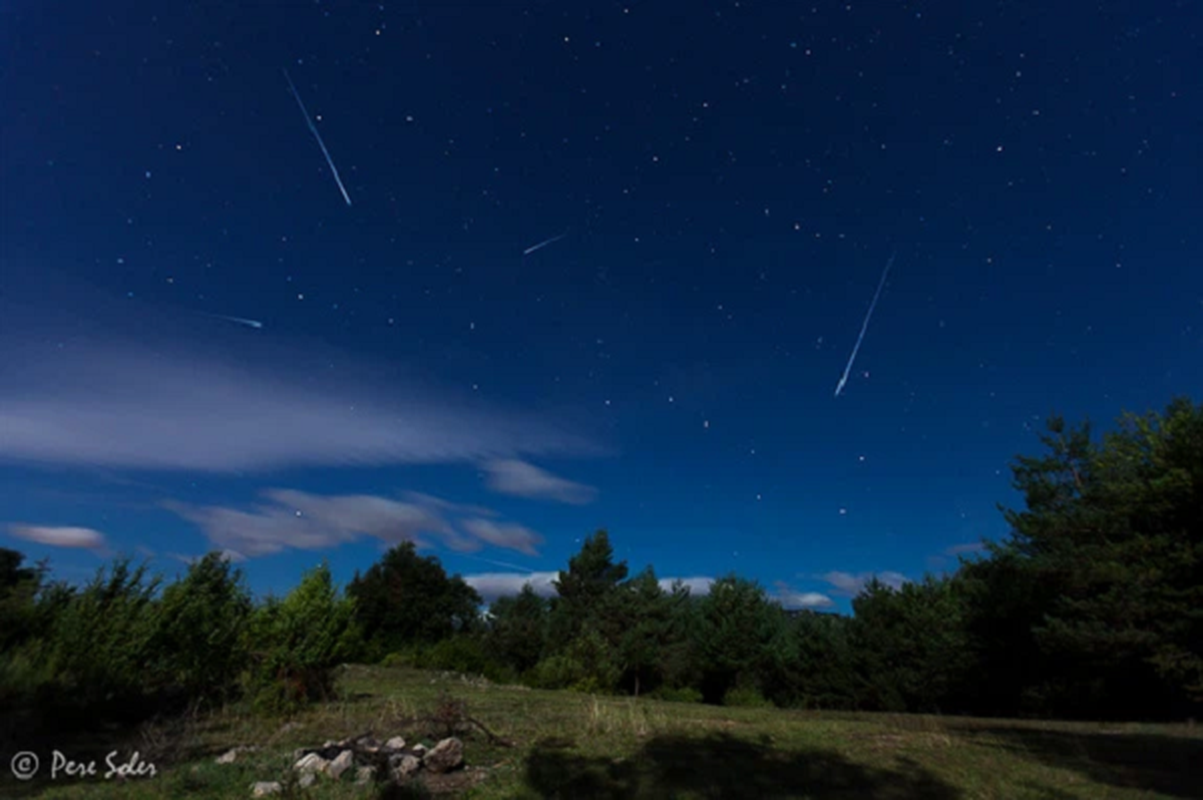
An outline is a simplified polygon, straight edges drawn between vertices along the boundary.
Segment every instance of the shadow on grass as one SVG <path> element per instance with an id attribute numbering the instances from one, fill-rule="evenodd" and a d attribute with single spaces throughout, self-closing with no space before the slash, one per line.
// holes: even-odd
<path id="1" fill-rule="evenodd" d="M 1115 787 L 1151 790 L 1161 794 L 1186 800 L 1203 800 L 1203 739 L 1161 735 L 1142 734 L 1073 732 L 1001 726 L 985 727 L 973 726 L 957 731 L 970 739 L 985 737 L 997 740 L 996 746 L 1050 766 L 1075 771 L 1097 783 Z"/>
<path id="2" fill-rule="evenodd" d="M 0 718 L 0 798 L 33 797 L 53 786 L 106 783 L 105 775 L 112 768 L 132 763 L 130 775 L 133 780 L 145 780 L 148 773 L 135 771 L 154 764 L 156 771 L 210 754 L 213 748 L 204 746 L 192 735 L 193 719 L 176 707 L 158 715 L 146 709 L 136 709 L 124 714 L 91 715 L 72 706 L 50 706 L 13 710 Z M 18 753 L 33 754 L 37 767 L 31 780 L 16 780 L 13 765 Z M 59 774 L 54 778 L 49 777 L 58 759 Z M 25 756 L 20 761 L 32 765 L 33 760 Z M 87 765 L 94 765 L 93 771 L 85 772 Z"/>
<path id="3" fill-rule="evenodd" d="M 527 759 L 525 783 L 543 798 L 594 800 L 609 798 L 672 798 L 685 794 L 709 798 L 774 798 L 803 797 L 830 800 L 957 800 L 962 793 L 909 759 L 898 759 L 896 770 L 856 764 L 830 750 L 778 750 L 720 733 L 706 737 L 660 736 L 650 740 L 630 758 L 619 760 L 581 756 L 550 747 L 537 747 Z"/>

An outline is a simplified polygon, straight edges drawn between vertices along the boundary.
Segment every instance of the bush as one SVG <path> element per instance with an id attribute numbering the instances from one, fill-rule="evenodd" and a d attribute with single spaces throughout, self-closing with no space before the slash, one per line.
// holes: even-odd
<path id="1" fill-rule="evenodd" d="M 106 574 L 103 568 L 91 583 L 64 602 L 58 612 L 48 636 L 47 669 L 54 677 L 61 697 L 70 699 L 71 704 L 100 714 L 119 711 L 135 714 L 149 704 L 163 687 L 162 657 L 151 645 L 159 623 L 158 610 L 153 598 L 158 586 L 158 579 L 147 580 L 145 565 L 131 570 L 127 560 L 117 560 Z"/>
<path id="2" fill-rule="evenodd" d="M 212 553 L 191 565 L 183 579 L 165 589 L 161 603 L 159 628 L 152 642 L 167 680 L 181 687 L 189 700 L 216 700 L 226 698 L 237 686 L 238 678 L 250 664 L 244 630 L 253 610 L 249 593 L 243 585 L 241 572 L 235 569 L 218 553 Z"/>
<path id="3" fill-rule="evenodd" d="M 476 639 L 465 636 L 455 636 L 443 640 L 426 649 L 420 659 L 420 665 L 426 669 L 446 671 L 475 675 L 483 675 L 490 670 L 490 662 L 482 644 Z"/>
<path id="4" fill-rule="evenodd" d="M 531 687 L 546 689 L 565 689 L 585 679 L 586 675 L 585 666 L 574 659 L 565 655 L 556 655 L 543 659 L 526 675 Z"/>
<path id="5" fill-rule="evenodd" d="M 724 696 L 722 705 L 726 706 L 758 708 L 773 706 L 771 702 L 764 697 L 755 687 L 737 686 L 727 691 Z"/>
<path id="6" fill-rule="evenodd" d="M 416 647 L 404 650 L 392 652 L 386 655 L 380 662 L 380 666 L 388 668 L 418 668 L 422 658 L 421 649 Z"/>
<path id="7" fill-rule="evenodd" d="M 699 703 L 703 702 L 703 697 L 700 691 L 692 687 L 672 688 L 664 687 L 660 687 L 648 695 L 654 699 L 670 702 L 691 703 Z"/>
<path id="8" fill-rule="evenodd" d="M 291 711 L 309 702 L 326 699 L 333 694 L 334 670 L 348 653 L 355 631 L 352 625 L 353 601 L 339 596 L 327 565 L 304 574 L 300 583 L 284 600 L 269 599 L 253 616 L 250 628 L 251 642 L 259 648 L 255 655 L 256 663 L 252 673 L 256 707 L 265 712 Z"/>
<path id="9" fill-rule="evenodd" d="M 45 646 L 43 640 L 35 639 L 0 656 L 0 711 L 35 703 L 40 693 L 53 690 L 56 677 L 45 657 Z"/>

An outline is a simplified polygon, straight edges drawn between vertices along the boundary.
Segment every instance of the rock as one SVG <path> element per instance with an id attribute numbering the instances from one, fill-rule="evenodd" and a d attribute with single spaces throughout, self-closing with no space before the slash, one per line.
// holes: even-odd
<path id="1" fill-rule="evenodd" d="M 236 746 L 217 758 L 215 763 L 222 764 L 227 764 L 234 763 L 238 755 L 242 753 L 255 752 L 258 748 L 254 746 Z"/>
<path id="2" fill-rule="evenodd" d="M 329 776 L 336 781 L 354 764 L 354 755 L 352 750 L 343 750 L 337 757 L 327 764 L 326 771 Z"/>
<path id="3" fill-rule="evenodd" d="M 356 747 L 366 752 L 374 753 L 378 752 L 381 746 L 380 742 L 372 736 L 364 736 L 358 740 L 355 744 Z"/>
<path id="4" fill-rule="evenodd" d="M 402 736 L 395 736 L 388 739 L 384 744 L 384 748 L 390 750 L 401 750 L 405 748 L 406 742 Z"/>
<path id="5" fill-rule="evenodd" d="M 282 789 L 280 782 L 276 781 L 270 782 L 257 782 L 252 785 L 252 797 L 262 797 L 281 793 Z"/>
<path id="6" fill-rule="evenodd" d="M 413 746 L 412 750 L 419 758 L 424 757 L 428 750 L 428 748 L 423 744 L 420 743 Z"/>
<path id="7" fill-rule="evenodd" d="M 390 772 L 394 780 L 400 781 L 408 779 L 417 773 L 422 767 L 422 761 L 416 756 L 409 754 L 396 754 L 389 758 L 389 766 Z"/>
<path id="8" fill-rule="evenodd" d="M 325 761 L 334 760 L 346 747 L 344 746 L 330 746 L 318 748 L 310 747 L 296 749 L 293 753 L 294 760 L 300 760 L 310 755 L 316 755 Z"/>
<path id="9" fill-rule="evenodd" d="M 458 768 L 463 765 L 463 743 L 458 739 L 453 737 L 441 741 L 423 757 L 423 764 L 430 772 L 438 774 L 449 772 Z"/>
<path id="10" fill-rule="evenodd" d="M 359 785 L 365 785 L 369 784 L 374 780 L 377 768 L 370 766 L 359 767 L 356 773 L 355 783 Z"/>
<path id="11" fill-rule="evenodd" d="M 294 765 L 294 769 L 302 773 L 319 772 L 327 770 L 329 762 L 316 753 L 310 753 L 302 758 Z"/>
<path id="12" fill-rule="evenodd" d="M 301 788 L 308 788 L 315 784 L 317 779 L 316 773 L 312 772 L 303 773 L 298 780 L 298 786 Z"/>

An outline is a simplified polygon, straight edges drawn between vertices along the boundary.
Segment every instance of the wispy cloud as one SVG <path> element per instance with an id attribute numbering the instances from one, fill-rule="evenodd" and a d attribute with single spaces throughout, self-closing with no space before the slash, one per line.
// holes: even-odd
<path id="1" fill-rule="evenodd" d="M 221 558 L 231 563 L 241 563 L 247 560 L 245 556 L 235 551 L 229 549 L 220 551 Z M 201 555 L 189 555 L 174 553 L 169 553 L 170 557 L 189 565 L 199 562 L 205 556 Z"/>
<path id="2" fill-rule="evenodd" d="M 105 548 L 106 541 L 103 534 L 91 528 L 79 527 L 65 527 L 12 524 L 8 529 L 12 536 L 24 540 L 58 547 L 97 550 Z"/>
<path id="3" fill-rule="evenodd" d="M 783 581 L 777 581 L 776 590 L 772 595 L 785 609 L 810 609 L 830 607 L 834 605 L 834 601 L 826 595 L 816 592 L 800 592 L 793 589 Z"/>
<path id="4" fill-rule="evenodd" d="M 530 555 L 536 555 L 536 546 L 542 542 L 542 537 L 521 525 L 509 523 L 500 523 L 484 519 L 467 519 L 460 524 L 471 535 L 489 544 L 518 551 Z"/>
<path id="5" fill-rule="evenodd" d="M 508 573 L 483 573 L 464 576 L 464 581 L 474 588 L 485 600 L 490 602 L 500 597 L 517 595 L 522 589 L 528 582 L 537 594 L 544 597 L 553 597 L 556 593 L 552 581 L 558 580 L 559 571 L 550 572 Z"/>
<path id="6" fill-rule="evenodd" d="M 875 573 L 871 572 L 864 572 L 856 574 L 838 571 L 832 571 L 817 577 L 831 585 L 837 594 L 848 596 L 856 596 L 870 580 L 875 577 L 882 583 L 892 588 L 897 589 L 910 580 L 906 576 L 898 572 L 888 571 Z"/>
<path id="7" fill-rule="evenodd" d="M 559 571 L 532 571 L 530 572 L 494 572 L 465 575 L 464 580 L 481 594 L 484 599 L 491 601 L 500 597 L 518 594 L 528 582 L 538 595 L 551 598 L 556 592 L 552 582 L 558 579 Z M 710 586 L 713 582 L 712 578 L 699 576 L 678 579 L 690 589 L 692 595 L 708 595 Z M 661 578 L 658 582 L 662 589 L 669 591 L 677 578 Z"/>
<path id="8" fill-rule="evenodd" d="M 419 398 L 389 403 L 367 399 L 354 388 L 341 384 L 338 390 L 278 381 L 217 363 L 160 356 L 135 347 L 87 350 L 66 355 L 40 354 L 47 370 L 31 370 L 24 383 L 0 391 L 0 457 L 40 462 L 145 468 L 214 471 L 262 470 L 294 466 L 456 462 L 515 452 L 543 452 L 572 448 L 572 438 L 559 435 L 537 421 L 466 408 L 457 409 Z"/>
<path id="9" fill-rule="evenodd" d="M 389 546 L 408 540 L 424 545 L 427 536 L 454 550 L 476 551 L 486 544 L 532 554 L 541 537 L 522 526 L 474 518 L 456 524 L 446 516 L 447 507 L 432 502 L 411 502 L 371 495 L 319 495 L 287 489 L 270 489 L 262 493 L 266 501 L 246 510 L 221 506 L 194 506 L 167 500 L 164 506 L 200 527 L 214 546 L 246 558 L 277 553 L 291 548 L 313 550 L 329 548 L 365 537 L 374 538 Z"/>
<path id="10" fill-rule="evenodd" d="M 83 297 L 64 281 L 34 289 L 23 284 L 37 279 L 31 273 L 21 278 L 7 275 L 0 281 L 0 360 L 6 371 L 0 390 L 0 461 L 147 469 L 231 472 L 311 466 L 483 462 L 558 453 L 600 454 L 601 448 L 550 419 L 530 412 L 507 410 L 388 364 L 367 362 L 309 340 L 272 340 L 270 333 L 246 330 L 178 309 L 173 316 L 157 308 L 90 295 Z"/>
<path id="11" fill-rule="evenodd" d="M 687 587 L 692 595 L 704 595 L 709 594 L 710 588 L 715 579 L 703 576 L 693 576 L 695 577 L 676 578 L 672 577 L 659 579 L 658 583 L 663 590 L 667 591 L 671 591 L 674 583 L 679 580 L 686 587 Z"/>
<path id="12" fill-rule="evenodd" d="M 483 465 L 488 475 L 487 485 L 493 491 L 506 494 L 530 498 L 544 499 L 573 504 L 587 504 L 595 499 L 597 492 L 591 487 L 564 479 L 531 464 L 517 459 L 498 459 Z"/>

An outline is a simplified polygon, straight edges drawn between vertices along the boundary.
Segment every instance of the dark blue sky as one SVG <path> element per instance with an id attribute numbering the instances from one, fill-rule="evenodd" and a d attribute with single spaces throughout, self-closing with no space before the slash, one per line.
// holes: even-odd
<path id="1" fill-rule="evenodd" d="M 1049 413 L 1101 424 L 1203 389 L 1203 279 L 1199 264 L 1203 177 L 1203 8 L 1197 3 L 824 3 L 694 2 L 112 3 L 3 0 L 0 20 L 0 544 L 50 558 L 60 576 L 79 580 L 117 552 L 149 557 L 167 574 L 213 547 L 237 553 L 256 591 L 288 589 L 303 569 L 327 557 L 342 581 L 397 540 L 412 538 L 490 595 L 562 568 L 585 534 L 603 526 L 632 567 L 703 582 L 732 570 L 759 580 L 789 604 L 840 609 L 870 573 L 895 582 L 955 565 L 955 554 L 1007 531 L 996 503 L 1017 504 L 1007 464 L 1018 453 L 1035 454 Z M 897 254 L 842 393 L 836 392 L 888 259 Z M 351 201 L 349 206 L 283 72 L 287 69 Z"/>

